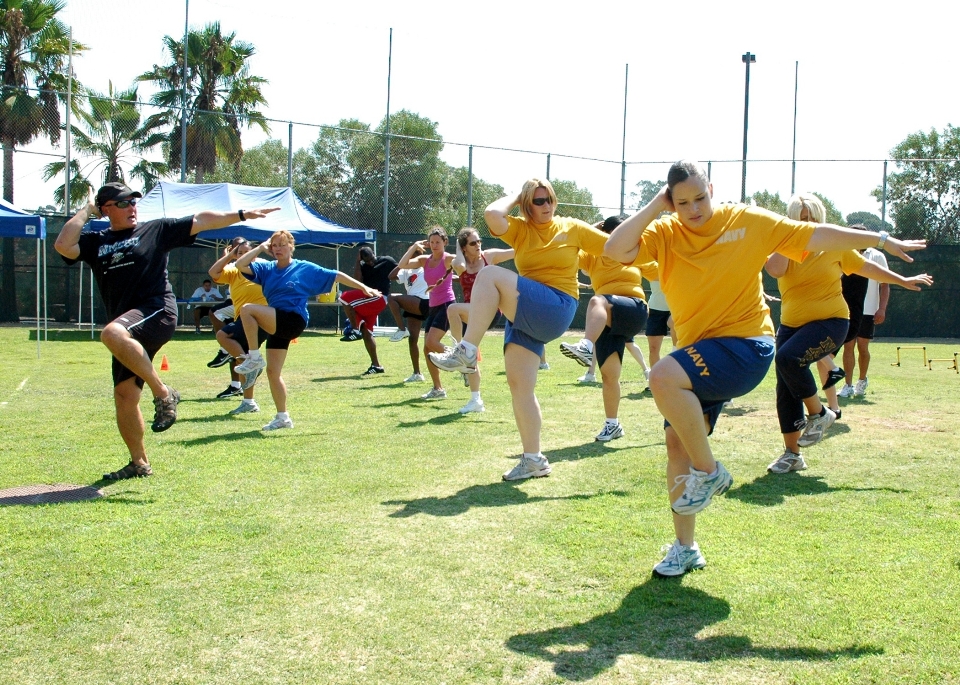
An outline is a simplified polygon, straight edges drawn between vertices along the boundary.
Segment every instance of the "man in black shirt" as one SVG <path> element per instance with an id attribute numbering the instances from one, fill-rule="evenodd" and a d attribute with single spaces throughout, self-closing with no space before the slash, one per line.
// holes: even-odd
<path id="1" fill-rule="evenodd" d="M 101 340 L 113 355 L 114 394 L 117 426 L 130 454 L 130 462 L 120 470 L 103 475 L 110 480 L 152 475 L 144 444 L 144 421 L 139 405 L 143 384 L 148 384 L 154 396 L 155 414 L 151 430 L 158 432 L 168 429 L 176 421 L 179 393 L 162 382 L 152 363 L 153 358 L 175 332 L 177 315 L 176 300 L 167 276 L 168 252 L 175 248 L 191 245 L 199 232 L 227 227 L 239 221 L 263 217 L 277 208 L 223 212 L 205 211 L 180 219 L 161 219 L 138 223 L 136 204 L 141 195 L 120 182 L 111 182 L 99 189 L 95 201 L 91 196 L 86 206 L 66 222 L 54 246 L 68 264 L 83 261 L 89 265 L 96 280 L 108 315 L 112 320 L 102 329 Z M 89 218 L 100 216 L 110 220 L 110 229 L 80 233 Z"/>
<path id="2" fill-rule="evenodd" d="M 373 337 L 373 323 L 379 313 L 385 309 L 390 290 L 391 282 L 390 275 L 397 266 L 396 260 L 388 256 L 376 257 L 372 249 L 365 245 L 358 252 L 354 273 L 354 277 L 365 285 L 382 293 L 382 302 L 370 302 L 367 297 L 353 300 L 350 296 L 360 291 L 349 291 L 341 296 L 341 302 L 352 325 L 352 330 L 340 340 L 348 342 L 363 339 L 371 364 L 363 375 L 371 375 L 383 373 L 384 369 L 379 363 L 376 343 Z"/>

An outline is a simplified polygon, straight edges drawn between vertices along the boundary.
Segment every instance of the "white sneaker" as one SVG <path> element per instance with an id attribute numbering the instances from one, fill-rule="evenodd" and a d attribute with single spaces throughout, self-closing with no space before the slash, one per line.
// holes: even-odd
<path id="1" fill-rule="evenodd" d="M 596 383 L 596 377 L 594 373 L 587 372 L 582 376 L 577 379 L 579 383 Z"/>
<path id="2" fill-rule="evenodd" d="M 428 356 L 433 363 L 441 370 L 465 373 L 476 373 L 477 357 L 476 353 L 470 355 L 461 342 L 456 347 L 450 348 L 441 353 L 430 352 Z"/>
<path id="3" fill-rule="evenodd" d="M 391 342 L 398 342 L 404 339 L 409 337 L 409 331 L 404 329 L 405 330 L 398 330 L 392 334 L 389 340 Z"/>
<path id="4" fill-rule="evenodd" d="M 858 380 L 854 388 L 853 396 L 861 396 L 865 395 L 865 392 L 868 385 L 868 378 L 863 378 L 865 379 Z"/>
<path id="5" fill-rule="evenodd" d="M 485 406 L 482 399 L 472 399 L 472 398 L 466 405 L 459 409 L 459 413 L 464 414 L 474 412 L 481 413 L 485 411 Z"/>
<path id="6" fill-rule="evenodd" d="M 548 461 L 545 456 L 529 457 L 521 455 L 519 463 L 511 470 L 503 474 L 502 478 L 506 481 L 513 481 L 536 477 L 543 477 L 548 476 L 551 472 L 551 468 Z"/>
<path id="7" fill-rule="evenodd" d="M 230 411 L 228 415 L 237 415 L 247 413 L 255 413 L 260 411 L 258 404 L 254 401 L 249 402 L 243 401 L 238 407 Z"/>
<path id="8" fill-rule="evenodd" d="M 242 363 L 237 365 L 234 370 L 237 374 L 244 375 L 249 374 L 255 371 L 262 370 L 266 367 L 266 361 L 261 354 L 261 356 L 255 358 L 249 355 Z"/>
<path id="9" fill-rule="evenodd" d="M 621 424 L 613 424 L 605 423 L 603 430 L 595 437 L 595 441 L 605 442 L 620 438 L 624 436 L 624 431 Z"/>
<path id="10" fill-rule="evenodd" d="M 424 394 L 419 397 L 422 399 L 428 400 L 437 399 L 445 399 L 447 396 L 445 389 L 432 388 L 431 390 Z"/>
<path id="11" fill-rule="evenodd" d="M 654 576 L 666 578 L 680 576 L 691 570 L 705 568 L 706 562 L 695 541 L 689 548 L 681 544 L 676 539 L 673 544 L 664 546 L 663 551 L 667 553 L 663 560 L 654 566 L 653 572 Z"/>
<path id="12" fill-rule="evenodd" d="M 294 428 L 294 423 L 290 418 L 282 419 L 280 417 L 276 417 L 269 423 L 261 428 L 264 431 L 272 431 L 287 428 Z"/>
<path id="13" fill-rule="evenodd" d="M 550 366 L 548 362 L 543 362 L 539 364 L 539 370 L 546 371 L 550 370 Z"/>
<path id="14" fill-rule="evenodd" d="M 837 392 L 838 397 L 849 398 L 854 396 L 855 389 L 853 385 L 845 384 L 841 390 Z"/>
<path id="15" fill-rule="evenodd" d="M 589 367 L 593 358 L 593 351 L 586 348 L 586 340 L 584 339 L 573 345 L 566 343 L 560 343 L 560 350 L 563 355 L 576 361 L 584 367 Z"/>
<path id="16" fill-rule="evenodd" d="M 691 515 L 699 512 L 709 506 L 714 496 L 722 494 L 728 490 L 734 480 L 722 464 L 718 460 L 715 472 L 710 474 L 694 469 L 691 465 L 688 475 L 679 475 L 674 479 L 675 484 L 671 491 L 682 484 L 684 488 L 683 493 L 671 506 L 673 512 L 680 515 Z"/>
<path id="17" fill-rule="evenodd" d="M 815 445 L 822 439 L 825 432 L 836 421 L 836 414 L 828 408 L 824 407 L 825 411 L 824 415 L 806 419 L 807 423 L 798 441 L 799 447 L 807 447 Z"/>
<path id="18" fill-rule="evenodd" d="M 768 472 L 776 474 L 783 474 L 795 471 L 805 470 L 808 468 L 802 454 L 795 453 L 786 448 L 780 457 L 779 457 L 766 468 Z"/>
<path id="19" fill-rule="evenodd" d="M 405 383 L 425 382 L 425 376 L 421 373 L 414 373 L 403 381 Z"/>

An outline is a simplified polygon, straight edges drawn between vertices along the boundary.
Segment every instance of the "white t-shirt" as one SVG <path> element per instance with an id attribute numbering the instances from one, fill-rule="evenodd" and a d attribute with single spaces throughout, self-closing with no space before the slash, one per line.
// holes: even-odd
<path id="1" fill-rule="evenodd" d="M 225 299 L 215 286 L 208 291 L 201 287 L 197 288 L 190 299 L 191 301 L 212 302 L 217 302 Z"/>
<path id="2" fill-rule="evenodd" d="M 428 286 L 424 277 L 424 273 L 422 268 L 416 269 L 400 269 L 397 274 L 398 281 L 404 285 L 407 294 L 411 295 L 424 299 L 428 299 L 429 295 L 427 291 Z"/>
<path id="3" fill-rule="evenodd" d="M 879 308 L 879 282 L 874 280 L 870 279 L 868 283 L 867 293 L 865 297 L 863 314 L 869 316 L 874 316 Z M 865 258 L 885 268 L 888 268 L 888 263 L 883 253 L 873 248 L 868 248 L 864 254 Z"/>

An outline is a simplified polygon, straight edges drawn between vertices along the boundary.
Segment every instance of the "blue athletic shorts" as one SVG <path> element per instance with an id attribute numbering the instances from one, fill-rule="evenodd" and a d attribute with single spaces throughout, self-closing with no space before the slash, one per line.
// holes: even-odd
<path id="1" fill-rule="evenodd" d="M 578 302 L 575 298 L 554 288 L 523 277 L 517 277 L 518 300 L 515 321 L 506 321 L 504 346 L 513 343 L 532 351 L 539 356 L 543 354 L 545 343 L 560 337 L 566 332 L 575 315 Z"/>
<path id="2" fill-rule="evenodd" d="M 734 398 L 747 394 L 759 385 L 766 375 L 775 355 L 775 345 L 771 342 L 742 338 L 728 338 L 704 339 L 694 344 L 677 349 L 669 355 L 679 363 L 692 382 L 693 391 L 699 400 L 704 414 L 709 418 L 710 432 L 712 432 L 724 403 Z M 665 420 L 665 427 L 669 425 Z"/>
<path id="3" fill-rule="evenodd" d="M 595 356 L 598 367 L 602 367 L 606 361 L 611 355 L 616 354 L 622 363 L 625 344 L 633 341 L 633 337 L 643 332 L 647 319 L 647 304 L 641 299 L 632 297 L 615 295 L 605 295 L 604 298 L 612 305 L 611 316 L 611 326 L 605 327 L 595 344 Z"/>
<path id="4" fill-rule="evenodd" d="M 648 312 L 648 316 L 646 324 L 646 329 L 645 333 L 647 337 L 661 336 L 665 336 L 669 335 L 669 328 L 667 322 L 671 313 L 665 310 L 651 309 Z"/>

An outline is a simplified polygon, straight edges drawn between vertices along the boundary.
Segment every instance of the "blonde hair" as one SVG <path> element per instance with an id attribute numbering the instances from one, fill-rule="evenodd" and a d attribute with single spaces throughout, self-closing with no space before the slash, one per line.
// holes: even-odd
<path id="1" fill-rule="evenodd" d="M 804 208 L 806 208 L 809 216 L 809 221 L 821 224 L 826 222 L 826 210 L 821 200 L 816 196 L 811 193 L 799 193 L 790 198 L 787 208 L 787 215 L 790 219 L 799 221 Z"/>
<path id="2" fill-rule="evenodd" d="M 292 249 L 295 249 L 295 239 L 293 235 L 288 231 L 284 230 L 280 230 L 272 234 L 269 241 L 272 247 L 274 240 L 278 239 L 282 239 L 288 243 Z"/>
<path id="3" fill-rule="evenodd" d="M 521 211 L 525 218 L 530 220 L 533 215 L 533 202 L 535 191 L 539 188 L 544 188 L 547 192 L 555 211 L 557 204 L 557 197 L 552 185 L 549 180 L 543 180 L 536 178 L 532 178 L 525 182 L 521 190 L 519 197 L 519 203 Z"/>

